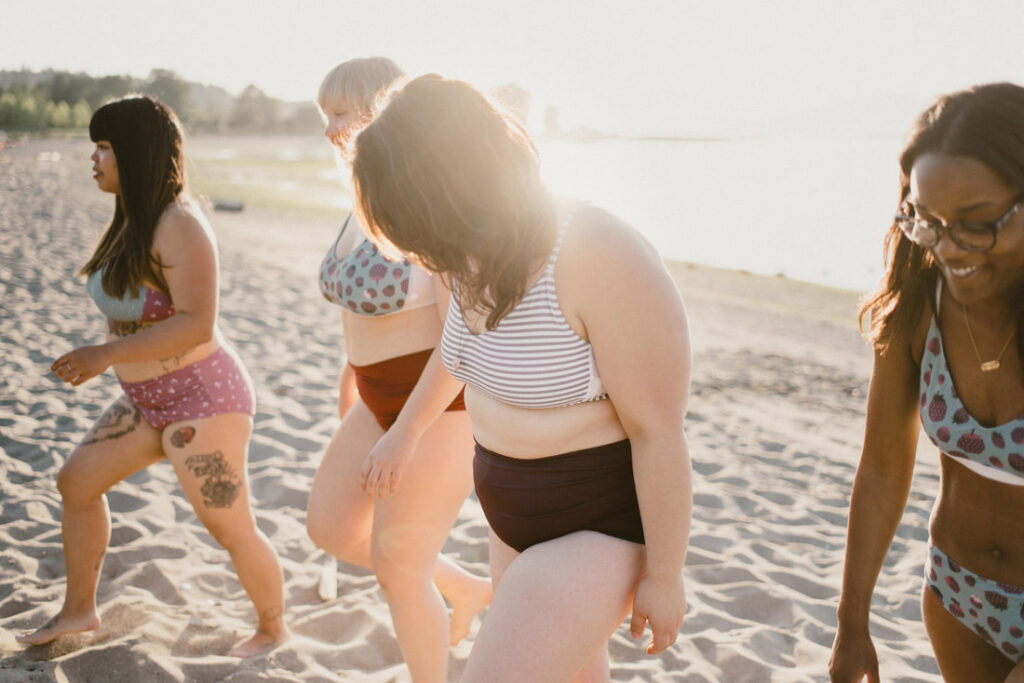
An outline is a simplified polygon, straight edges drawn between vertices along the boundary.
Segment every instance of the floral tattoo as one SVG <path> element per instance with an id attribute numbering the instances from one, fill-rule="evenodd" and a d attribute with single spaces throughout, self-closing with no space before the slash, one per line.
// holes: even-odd
<path id="1" fill-rule="evenodd" d="M 185 465 L 198 478 L 205 478 L 200 491 L 204 499 L 204 505 L 208 507 L 225 508 L 230 507 L 239 494 L 241 484 L 238 474 L 226 461 L 224 456 L 219 450 L 213 453 L 192 455 L 185 459 Z"/>

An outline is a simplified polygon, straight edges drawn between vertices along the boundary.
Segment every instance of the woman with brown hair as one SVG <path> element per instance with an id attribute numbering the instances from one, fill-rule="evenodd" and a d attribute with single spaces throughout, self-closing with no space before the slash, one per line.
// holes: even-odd
<path id="1" fill-rule="evenodd" d="M 87 276 L 87 290 L 108 320 L 107 341 L 100 345 L 79 347 L 59 357 L 50 368 L 63 381 L 76 387 L 112 366 L 125 393 L 101 417 L 67 459 L 56 480 L 63 502 L 62 526 L 67 582 L 63 608 L 45 626 L 17 637 L 22 644 L 39 645 L 65 634 L 99 628 L 96 595 L 102 561 L 112 531 L 105 492 L 121 480 L 166 457 L 171 461 L 186 496 L 203 525 L 229 553 L 239 580 L 257 609 L 257 633 L 230 649 L 230 655 L 245 657 L 266 652 L 289 637 L 283 618 L 282 572 L 273 548 L 257 527 L 250 507 L 247 459 L 255 405 L 252 381 L 217 327 L 218 261 L 213 232 L 202 213 L 186 194 L 181 128 L 171 109 L 150 97 L 134 96 L 108 103 L 95 112 L 90 123 L 94 177 L 100 190 L 115 195 L 115 215 L 82 273 Z"/>
<path id="2" fill-rule="evenodd" d="M 388 258 L 368 240 L 358 216 L 350 215 L 323 259 L 319 275 L 321 293 L 340 308 L 347 360 L 339 379 L 341 424 L 328 446 L 315 477 L 307 505 L 307 528 L 312 541 L 338 559 L 374 570 L 390 609 L 400 649 L 415 681 L 445 681 L 449 647 L 467 635 L 474 617 L 492 598 L 489 581 L 469 573 L 439 553 L 472 486 L 470 427 L 461 396 L 454 396 L 425 432 L 416 449 L 410 450 L 401 485 L 394 479 L 389 497 L 362 489 L 362 472 L 372 466 L 371 449 L 394 424 L 440 338 L 449 292 L 440 279 L 404 258 Z M 376 97 L 403 73 L 389 59 L 373 57 L 345 61 L 326 75 L 317 99 L 326 124 L 325 135 L 346 163 L 350 138 L 370 119 Z M 450 620 L 442 596 L 453 605 Z"/>
<path id="3" fill-rule="evenodd" d="M 907 500 L 921 426 L 941 453 L 941 490 L 932 512 L 922 600 L 923 617 L 943 678 L 949 681 L 1024 681 L 1024 460 L 1024 211 L 1024 88 L 1007 83 L 980 86 L 941 97 L 918 117 L 900 156 L 900 204 L 887 238 L 888 269 L 881 287 L 861 308 L 870 317 L 875 359 L 868 401 L 866 437 L 852 493 L 844 578 L 830 669 L 833 681 L 879 680 L 878 663 L 868 630 L 872 590 Z"/>
<path id="4" fill-rule="evenodd" d="M 451 283 L 452 293 L 441 341 L 399 421 L 373 449 L 365 486 L 385 495 L 399 474 L 404 482 L 404 459 L 419 443 L 425 427 L 463 387 L 476 441 L 474 465 L 476 492 L 491 527 L 491 569 L 496 591 L 464 673 L 463 681 L 521 681 L 608 680 L 607 640 L 630 611 L 632 636 L 640 637 L 649 622 L 654 636 L 646 651 L 656 653 L 674 643 L 686 609 L 682 575 L 690 518 L 690 470 L 683 424 L 689 385 L 690 354 L 685 313 L 675 286 L 654 249 L 630 227 L 598 208 L 555 200 L 544 187 L 534 146 L 520 124 L 468 84 L 431 75 L 410 81 L 356 139 L 353 172 L 360 213 L 380 247 L 401 252 Z"/>

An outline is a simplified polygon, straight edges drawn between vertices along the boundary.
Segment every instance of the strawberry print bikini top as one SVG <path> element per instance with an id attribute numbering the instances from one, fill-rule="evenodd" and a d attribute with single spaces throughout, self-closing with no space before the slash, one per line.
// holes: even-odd
<path id="1" fill-rule="evenodd" d="M 933 314 L 921 362 L 920 397 L 920 411 L 924 432 L 941 451 L 982 476 L 1005 483 L 1024 486 L 1024 414 L 996 427 L 984 427 L 969 413 L 959 398 L 948 368 L 937 320 Z"/>
<path id="2" fill-rule="evenodd" d="M 351 214 L 342 226 L 341 231 L 322 261 L 319 272 L 319 281 L 322 294 L 329 301 L 357 314 L 372 317 L 383 316 L 427 306 L 436 303 L 431 274 L 403 257 L 401 261 L 389 261 L 370 240 L 364 236 L 349 254 L 339 259 L 335 253 L 352 219 Z"/>

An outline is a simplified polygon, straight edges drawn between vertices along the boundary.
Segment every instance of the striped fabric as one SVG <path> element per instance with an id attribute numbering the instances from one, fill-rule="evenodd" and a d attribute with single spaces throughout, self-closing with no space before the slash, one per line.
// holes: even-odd
<path id="1" fill-rule="evenodd" d="M 495 328 L 473 335 L 466 325 L 453 292 L 441 340 L 442 359 L 450 375 L 489 394 L 499 400 L 519 407 L 539 409 L 565 406 L 607 398 L 598 375 L 591 345 L 576 334 L 567 323 L 558 304 L 554 279 L 555 263 L 572 211 L 560 227 L 555 245 L 542 276 Z"/>

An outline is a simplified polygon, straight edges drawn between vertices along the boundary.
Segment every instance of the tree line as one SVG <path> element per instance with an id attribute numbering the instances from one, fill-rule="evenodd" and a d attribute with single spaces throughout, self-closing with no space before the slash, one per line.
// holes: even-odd
<path id="1" fill-rule="evenodd" d="M 145 80 L 123 75 L 94 77 L 87 74 L 61 71 L 0 71 L 0 131 L 36 131 L 82 129 L 87 127 L 93 111 L 107 101 L 137 92 L 156 96 L 174 110 L 190 132 L 307 133 L 316 131 L 322 124 L 316 107 L 312 102 L 288 103 L 269 96 L 251 84 L 235 97 L 222 88 L 187 81 L 170 70 L 154 69 Z"/>

